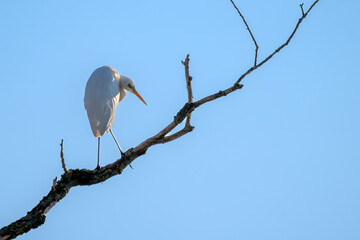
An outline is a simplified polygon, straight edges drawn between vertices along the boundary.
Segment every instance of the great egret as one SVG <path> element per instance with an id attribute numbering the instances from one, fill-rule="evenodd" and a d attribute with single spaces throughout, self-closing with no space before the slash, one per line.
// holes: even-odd
<path id="1" fill-rule="evenodd" d="M 110 132 L 123 156 L 123 153 L 110 127 L 114 120 L 116 108 L 118 104 L 126 95 L 126 90 L 134 94 L 145 104 L 146 103 L 136 90 L 135 85 L 133 80 L 127 77 L 118 74 L 116 70 L 108 66 L 102 66 L 104 67 L 97 68 L 91 75 L 86 85 L 84 100 L 84 104 L 94 136 L 98 138 L 98 157 L 97 168 L 99 168 L 100 138 L 105 132 Z"/>

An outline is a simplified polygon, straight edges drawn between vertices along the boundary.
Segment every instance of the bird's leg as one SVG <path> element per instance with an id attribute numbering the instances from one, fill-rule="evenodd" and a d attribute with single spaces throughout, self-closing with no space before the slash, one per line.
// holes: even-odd
<path id="1" fill-rule="evenodd" d="M 109 130 L 115 141 L 121 153 L 121 157 L 124 157 L 125 155 L 125 154 L 120 147 L 111 129 Z M 131 165 L 131 164 L 128 165 L 131 167 L 132 170 L 133 168 Z"/>
<path id="2" fill-rule="evenodd" d="M 115 137 L 111 129 L 109 130 L 118 147 L 121 153 L 121 156 L 124 156 L 124 152 L 122 150 Z"/>
<path id="3" fill-rule="evenodd" d="M 100 149 L 100 137 L 98 137 L 98 158 L 97 165 L 96 169 L 100 169 L 99 161 Z"/>

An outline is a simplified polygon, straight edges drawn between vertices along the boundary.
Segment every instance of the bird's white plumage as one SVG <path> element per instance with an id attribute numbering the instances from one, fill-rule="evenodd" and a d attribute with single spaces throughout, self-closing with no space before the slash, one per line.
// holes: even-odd
<path id="1" fill-rule="evenodd" d="M 95 70 L 90 77 L 86 85 L 84 101 L 84 105 L 88 116 L 92 131 L 95 137 L 101 137 L 104 133 L 109 131 L 110 127 L 114 120 L 116 108 L 120 100 L 122 100 L 125 96 L 125 92 L 122 88 L 120 91 L 120 76 L 115 69 L 108 66 L 104 66 Z"/>
<path id="2" fill-rule="evenodd" d="M 110 127 L 114 121 L 115 113 L 118 104 L 125 96 L 127 90 L 135 95 L 146 105 L 146 103 L 135 88 L 135 84 L 133 80 L 127 77 L 119 75 L 116 70 L 108 66 L 104 66 L 95 70 L 91 75 L 86 85 L 85 91 L 84 104 L 94 136 L 98 138 L 98 161 L 97 168 L 100 168 L 99 162 L 100 150 L 100 137 L 106 132 L 110 132 L 114 139 L 122 155 L 124 154 L 119 145 Z"/>

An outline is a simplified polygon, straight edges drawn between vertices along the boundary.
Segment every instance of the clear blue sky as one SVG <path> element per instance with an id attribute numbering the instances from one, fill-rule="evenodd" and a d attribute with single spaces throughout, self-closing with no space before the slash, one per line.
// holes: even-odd
<path id="1" fill-rule="evenodd" d="M 126 169 L 123 174 L 95 186 L 73 188 L 67 196 L 50 211 L 45 224 L 17 239 L 246 239 L 251 240 L 284 239 L 360 239 L 360 130 L 359 59 L 360 54 L 358 18 L 359 1 L 322 0 L 303 23 L 290 45 L 260 69 L 244 79 L 244 90 L 203 106 L 194 112 L 192 120 L 195 130 L 177 141 L 154 147 L 133 163 L 134 170 Z M 254 47 L 242 22 L 229 1 L 144 1 L 0 1 L 0 100 L 1 114 L 0 227 L 26 215 L 50 189 L 53 179 L 62 174 L 59 142 L 64 138 L 64 150 L 67 168 L 92 168 L 96 166 L 97 140 L 93 137 L 83 104 L 85 84 L 93 70 L 100 66 L 109 65 L 135 80 L 137 88 L 148 104 L 147 108 L 134 95 L 128 95 L 118 107 L 113 130 L 124 150 L 135 146 L 167 125 L 187 100 L 183 67 L 180 62 L 189 53 L 195 100 L 230 86 L 253 62 Z M 300 16 L 299 1 L 277 0 L 237 1 L 259 44 L 259 60 L 266 56 L 286 39 Z M 120 156 L 110 134 L 102 138 L 101 165 L 109 164 Z M 305 10 L 311 1 L 305 1 Z"/>

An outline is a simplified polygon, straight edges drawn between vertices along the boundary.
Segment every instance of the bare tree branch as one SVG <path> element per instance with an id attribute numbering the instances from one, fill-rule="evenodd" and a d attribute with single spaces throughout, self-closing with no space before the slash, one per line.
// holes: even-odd
<path id="1" fill-rule="evenodd" d="M 187 89 L 188 95 L 188 103 L 192 103 L 193 101 L 193 96 L 191 84 L 192 78 L 190 75 L 189 70 L 189 60 L 190 62 L 189 54 L 187 54 L 185 61 L 181 61 L 185 68 L 185 77 Z"/>
<path id="2" fill-rule="evenodd" d="M 190 132 L 194 129 L 194 127 L 190 125 L 191 115 L 191 111 L 186 118 L 186 122 L 184 128 L 181 130 L 169 136 L 165 136 L 160 142 L 161 143 L 166 143 L 174 140 Z M 193 96 L 191 84 L 192 78 L 189 73 L 189 60 L 190 62 L 189 54 L 186 55 L 185 61 L 181 61 L 185 68 L 185 77 L 187 90 L 188 96 L 188 102 L 189 104 L 193 103 Z"/>
<path id="3" fill-rule="evenodd" d="M 152 146 L 172 141 L 180 137 L 193 130 L 193 128 L 190 124 L 190 117 L 192 112 L 197 108 L 205 103 L 215 100 L 242 88 L 243 86 L 240 82 L 248 75 L 268 61 L 277 53 L 283 49 L 292 39 L 302 21 L 320 0 L 316 0 L 302 16 L 299 20 L 286 42 L 258 64 L 256 62 L 257 54 L 255 58 L 255 65 L 242 74 L 233 86 L 203 98 L 195 102 L 192 99 L 191 77 L 189 74 L 189 54 L 183 63 L 185 67 L 185 74 L 188 96 L 188 101 L 180 110 L 176 115 L 171 123 L 155 135 L 147 139 L 137 146 L 128 150 L 120 159 L 99 169 L 92 170 L 82 169 L 72 169 L 66 170 L 63 158 L 63 151 L 61 143 L 61 155 L 64 172 L 59 181 L 56 177 L 48 194 L 30 211 L 25 216 L 14 222 L 0 229 L 0 240 L 12 239 L 20 235 L 38 227 L 45 222 L 46 215 L 51 209 L 58 202 L 67 195 L 72 187 L 87 185 L 91 185 L 103 182 L 112 177 L 118 175 L 138 157 L 145 154 L 148 149 Z M 178 132 L 169 136 L 165 136 L 169 133 L 177 126 L 185 120 L 187 119 L 184 128 Z M 246 22 L 232 0 L 230 0 L 239 13 L 246 25 Z M 252 35 L 248 27 L 248 32 Z M 253 39 L 257 47 L 254 37 Z"/>
<path id="4" fill-rule="evenodd" d="M 300 3 L 301 13 L 302 11 L 302 16 L 304 16 L 305 15 L 303 7 L 304 3 L 302 3 L 301 5 Z"/>
<path id="5" fill-rule="evenodd" d="M 184 64 L 185 70 L 185 76 L 187 89 L 188 95 L 188 103 L 193 103 L 193 96 L 191 84 L 192 78 L 189 73 L 189 60 L 190 62 L 189 54 L 187 54 L 185 61 L 182 61 L 183 66 Z M 191 114 L 191 112 L 186 119 L 185 128 L 192 129 L 189 131 L 192 131 L 193 127 L 190 126 Z"/>
<path id="6" fill-rule="evenodd" d="M 248 31 L 255 45 L 255 54 L 254 65 L 255 67 L 257 63 L 258 49 L 259 48 L 257 43 L 250 29 L 250 28 L 247 23 L 244 17 L 233 1 L 234 0 L 230 0 L 234 7 L 235 8 L 242 19 L 244 23 L 245 24 Z"/>
<path id="7" fill-rule="evenodd" d="M 67 171 L 64 158 L 63 149 L 63 138 L 61 141 L 60 147 L 61 145 L 61 150 L 60 155 L 61 159 L 62 167 L 65 173 L 67 172 Z"/>
<path id="8" fill-rule="evenodd" d="M 281 51 L 284 47 L 288 45 L 295 34 L 298 28 L 302 22 L 315 5 L 320 1 L 318 0 L 316 0 L 310 7 L 306 13 L 299 19 L 294 29 L 287 40 L 286 41 L 286 42 L 279 47 L 262 61 L 258 64 L 257 65 L 252 67 L 249 69 L 243 74 L 242 74 L 236 82 L 238 84 L 249 74 L 265 63 L 269 60 L 276 54 Z"/>

